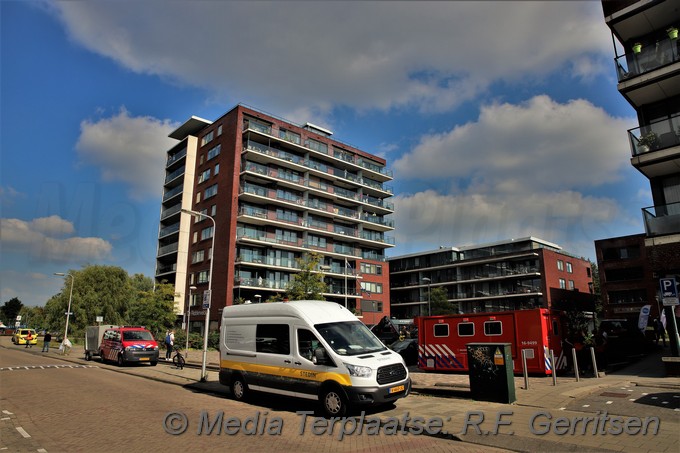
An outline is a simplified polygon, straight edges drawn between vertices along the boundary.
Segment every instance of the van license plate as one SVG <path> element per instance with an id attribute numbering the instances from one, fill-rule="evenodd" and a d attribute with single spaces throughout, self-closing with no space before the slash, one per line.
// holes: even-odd
<path id="1" fill-rule="evenodd" d="M 393 387 L 389 389 L 389 393 L 391 394 L 401 392 L 405 390 L 404 384 L 399 386 Z"/>
<path id="2" fill-rule="evenodd" d="M 150 359 L 147 357 L 142 357 L 138 360 L 143 361 L 147 361 Z"/>

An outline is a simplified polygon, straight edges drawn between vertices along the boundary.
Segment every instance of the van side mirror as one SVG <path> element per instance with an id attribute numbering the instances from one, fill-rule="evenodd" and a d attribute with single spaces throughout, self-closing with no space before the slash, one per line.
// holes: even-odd
<path id="1" fill-rule="evenodd" d="M 333 365 L 333 364 L 329 357 L 325 348 L 319 346 L 314 350 L 314 354 L 312 360 L 315 365 Z"/>

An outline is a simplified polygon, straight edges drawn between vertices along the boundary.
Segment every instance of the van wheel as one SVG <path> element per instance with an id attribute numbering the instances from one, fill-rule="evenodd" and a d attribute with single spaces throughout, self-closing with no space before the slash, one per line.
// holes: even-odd
<path id="1" fill-rule="evenodd" d="M 157 366 L 157 363 L 159 362 L 155 361 L 151 361 L 150 364 L 152 366 Z"/>
<path id="2" fill-rule="evenodd" d="M 119 354 L 117 358 L 117 365 L 120 367 L 124 366 L 124 361 L 123 354 Z"/>
<path id="3" fill-rule="evenodd" d="M 85 354 L 85 359 L 86 361 L 90 361 L 92 360 L 92 356 L 91 352 L 87 351 Z"/>
<path id="4" fill-rule="evenodd" d="M 343 392 L 335 386 L 331 386 L 324 389 L 321 394 L 321 402 L 324 415 L 328 417 L 343 417 L 347 412 L 347 401 Z"/>
<path id="5" fill-rule="evenodd" d="M 102 363 L 106 363 L 106 359 L 104 354 L 103 351 L 99 351 L 99 353 L 100 359 Z"/>
<path id="6" fill-rule="evenodd" d="M 247 399 L 249 391 L 246 383 L 242 376 L 238 375 L 233 378 L 231 385 L 231 392 L 234 399 L 239 401 L 243 401 Z"/>

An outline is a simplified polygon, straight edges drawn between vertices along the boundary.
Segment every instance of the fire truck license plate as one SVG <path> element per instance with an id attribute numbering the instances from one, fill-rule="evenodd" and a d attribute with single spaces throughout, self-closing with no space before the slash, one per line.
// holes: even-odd
<path id="1" fill-rule="evenodd" d="M 404 385 L 400 385 L 400 386 L 393 387 L 389 389 L 389 393 L 391 394 L 399 392 L 404 391 L 405 388 Z"/>

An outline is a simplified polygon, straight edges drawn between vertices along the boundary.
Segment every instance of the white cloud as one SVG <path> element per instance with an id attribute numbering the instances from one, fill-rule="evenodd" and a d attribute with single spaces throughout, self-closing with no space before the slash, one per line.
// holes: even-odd
<path id="1" fill-rule="evenodd" d="M 454 127 L 451 131 L 422 137 L 419 144 L 410 152 L 405 154 L 393 164 L 395 177 L 399 179 L 459 179 L 470 180 L 470 190 L 483 193 L 492 192 L 514 193 L 532 191 L 550 191 L 565 187 L 580 190 L 619 180 L 622 169 L 630 167 L 625 154 L 629 148 L 625 134 L 620 133 L 634 123 L 634 119 L 613 118 L 603 110 L 584 100 L 575 100 L 561 105 L 546 96 L 536 96 L 522 105 L 496 104 L 483 107 L 477 121 Z"/>
<path id="2" fill-rule="evenodd" d="M 318 114 L 340 104 L 359 109 L 385 109 L 414 106 L 422 110 L 446 111 L 481 94 L 495 81 L 519 82 L 539 78 L 559 69 L 579 79 L 610 71 L 597 61 L 611 56 L 611 40 L 598 2 L 162 2 L 136 3 L 133 9 L 117 2 L 56 2 L 51 4 L 73 40 L 92 51 L 112 59 L 135 72 L 159 75 L 180 83 L 203 87 L 234 100 L 270 105 L 280 113 L 312 107 Z M 578 65 L 565 63 L 578 58 Z M 254 93 L 242 100 L 243 93 Z"/>
<path id="3" fill-rule="evenodd" d="M 14 252 L 30 257 L 32 260 L 41 262 L 48 261 L 63 263 L 74 262 L 98 261 L 109 257 L 113 246 L 104 239 L 93 237 L 60 237 L 73 234 L 73 225 L 69 222 L 56 216 L 27 221 L 16 219 L 0 219 L 0 229 L 3 233 L 0 237 L 3 253 Z"/>
<path id="4" fill-rule="evenodd" d="M 630 167 L 627 158 L 628 143 L 622 131 L 631 126 L 635 119 L 614 118 L 587 101 L 575 100 L 561 105 L 546 96 L 537 96 L 520 105 L 496 104 L 483 107 L 477 121 L 453 127 L 451 131 L 422 137 L 418 145 L 394 163 L 395 180 L 423 180 L 433 187 L 441 180 L 444 189 L 405 194 L 395 198 L 396 239 L 398 244 L 428 244 L 432 249 L 439 245 L 456 246 L 529 236 L 536 236 L 559 244 L 569 251 L 594 258 L 592 240 L 611 235 L 611 225 L 640 229 L 638 216 L 634 218 L 613 198 L 596 194 L 600 187 L 621 182 Z"/>
<path id="5" fill-rule="evenodd" d="M 80 156 L 84 161 L 100 168 L 104 181 L 114 182 L 119 181 L 129 184 L 131 197 L 138 200 L 148 197 L 160 197 L 164 174 L 165 151 L 178 142 L 166 136 L 179 125 L 178 124 L 150 117 L 132 117 L 125 109 L 121 109 L 117 115 L 95 121 L 86 120 L 81 123 L 81 133 L 76 148 Z"/>
<path id="6" fill-rule="evenodd" d="M 20 193 L 12 187 L 4 187 L 0 186 L 0 205 L 6 206 L 10 206 L 14 204 L 15 200 L 22 198 L 25 198 L 25 195 Z"/>

